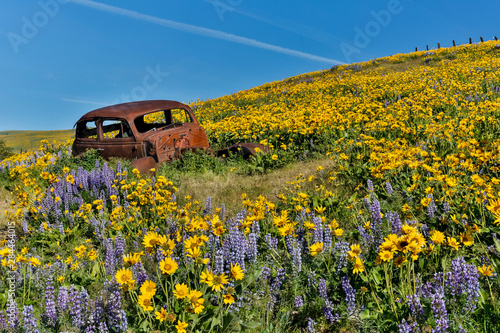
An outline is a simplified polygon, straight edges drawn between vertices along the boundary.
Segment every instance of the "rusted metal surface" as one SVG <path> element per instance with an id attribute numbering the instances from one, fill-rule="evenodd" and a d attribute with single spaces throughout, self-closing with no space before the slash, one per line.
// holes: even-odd
<path id="1" fill-rule="evenodd" d="M 238 154 L 242 156 L 246 159 L 253 155 L 257 154 L 256 147 L 260 151 L 265 153 L 269 150 L 266 146 L 256 143 L 241 143 L 222 149 L 215 152 L 216 156 L 221 157 L 226 157 L 232 154 Z"/>
<path id="2" fill-rule="evenodd" d="M 90 112 L 81 117 L 76 124 L 76 133 L 73 145 L 73 155 L 77 156 L 88 149 L 97 149 L 103 158 L 118 157 L 137 160 L 133 162 L 141 172 L 149 170 L 152 165 L 151 158 L 156 163 L 166 162 L 180 157 L 183 152 L 194 149 L 209 149 L 209 143 L 205 131 L 199 124 L 191 109 L 187 105 L 174 101 L 155 100 L 120 104 L 98 109 Z M 144 116 L 153 115 L 163 115 L 163 123 L 147 123 Z M 182 115 L 182 122 L 174 117 Z"/>
<path id="3" fill-rule="evenodd" d="M 180 102 L 164 100 L 153 100 L 127 103 L 109 106 L 89 112 L 81 117 L 76 124 L 76 132 L 72 150 L 74 156 L 80 155 L 88 149 L 97 149 L 103 158 L 118 157 L 132 159 L 132 165 L 142 173 L 147 172 L 157 164 L 180 158 L 185 151 L 206 150 L 211 151 L 206 133 L 197 120 L 192 110 L 186 105 Z M 253 143 L 241 143 L 216 152 L 216 156 L 227 156 L 231 153 L 241 154 L 245 159 L 256 153 L 256 147 L 265 152 L 266 147 L 262 145 Z M 148 116 L 162 115 L 162 123 L 157 123 L 148 122 Z"/>

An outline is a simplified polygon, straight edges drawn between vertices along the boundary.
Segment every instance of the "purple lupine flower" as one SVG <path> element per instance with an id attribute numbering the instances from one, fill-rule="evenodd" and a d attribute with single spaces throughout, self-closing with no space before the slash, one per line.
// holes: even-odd
<path id="1" fill-rule="evenodd" d="M 137 285 L 140 286 L 146 281 L 149 280 L 149 277 L 146 271 L 143 266 L 142 262 L 140 261 L 133 265 L 133 270 L 134 276 L 137 282 Z"/>
<path id="2" fill-rule="evenodd" d="M 347 306 L 347 310 L 351 315 L 356 309 L 356 303 L 355 290 L 353 289 L 347 276 L 343 276 L 342 279 L 342 287 L 345 293 L 345 299 Z"/>
<path id="3" fill-rule="evenodd" d="M 450 211 L 450 207 L 448 202 L 445 202 L 443 205 L 443 209 L 444 213 L 448 213 Z"/>
<path id="4" fill-rule="evenodd" d="M 81 294 L 75 286 L 71 286 L 69 293 L 69 297 L 71 301 L 71 305 L 69 308 L 69 312 L 72 319 L 72 325 L 78 328 L 82 328 L 84 325 L 84 306 Z"/>
<path id="5" fill-rule="evenodd" d="M 307 331 L 308 329 L 309 333 L 315 333 L 316 331 L 315 327 L 316 323 L 314 320 L 309 317 L 308 320 Z"/>
<path id="6" fill-rule="evenodd" d="M 213 268 L 215 274 L 220 274 L 224 272 L 224 258 L 223 251 L 220 249 L 215 252 L 215 259 L 214 261 L 215 265 Z"/>
<path id="7" fill-rule="evenodd" d="M 410 324 L 409 322 L 408 324 L 404 318 L 399 326 L 398 324 L 398 333 L 415 333 L 419 332 L 417 329 L 417 323 L 415 322 Z"/>
<path id="8" fill-rule="evenodd" d="M 338 313 L 333 314 L 330 307 L 328 306 L 326 306 L 322 308 L 322 311 L 325 318 L 332 324 L 339 321 L 340 317 Z"/>
<path id="9" fill-rule="evenodd" d="M 230 263 L 239 264 L 242 269 L 245 270 L 245 257 L 247 248 L 246 243 L 246 239 L 244 233 L 235 226 L 230 227 L 229 233 L 223 245 L 223 249 L 226 262 L 226 267 L 229 267 Z M 245 217 L 240 216 L 241 221 L 243 221 Z M 237 217 L 238 220 L 238 214 Z"/>
<path id="10" fill-rule="evenodd" d="M 373 182 L 369 179 L 367 181 L 367 187 L 369 192 L 374 192 Z"/>
<path id="11" fill-rule="evenodd" d="M 334 254 L 338 255 L 338 260 L 337 265 L 336 274 L 339 274 L 343 268 L 347 266 L 348 262 L 348 256 L 347 252 L 350 250 L 350 246 L 348 242 L 342 241 L 338 241 L 340 242 L 335 243 L 334 250 L 333 249 Z M 364 228 L 360 227 L 362 228 L 364 232 Z"/>
<path id="12" fill-rule="evenodd" d="M 28 234 L 29 230 L 28 225 L 28 219 L 27 221 L 26 216 L 23 220 L 22 226 L 23 230 L 23 231 L 25 235 Z"/>
<path id="13" fill-rule="evenodd" d="M 374 239 L 373 235 L 367 232 L 367 230 L 365 230 L 363 226 L 358 226 L 357 230 L 361 236 L 361 242 L 363 246 L 363 247 L 370 248 L 374 243 Z"/>
<path id="14" fill-rule="evenodd" d="M 393 191 L 393 189 L 391 183 L 388 181 L 386 181 L 386 190 L 390 197 L 392 195 Z"/>
<path id="15" fill-rule="evenodd" d="M 326 280 L 322 278 L 321 277 L 318 281 L 318 290 L 319 296 L 325 300 L 328 300 L 327 291 Z"/>
<path id="16" fill-rule="evenodd" d="M 381 214 L 380 203 L 376 198 L 373 202 L 371 206 L 372 224 L 372 228 L 374 237 L 375 245 L 378 248 L 383 241 L 382 226 L 382 221 Z"/>
<path id="17" fill-rule="evenodd" d="M 279 290 L 280 289 L 285 277 L 285 269 L 279 269 L 276 276 L 273 280 L 270 286 L 270 290 L 273 292 L 275 292 Z"/>
<path id="18" fill-rule="evenodd" d="M 428 228 L 427 224 L 422 224 L 421 228 L 422 234 L 424 237 L 428 237 L 429 233 L 429 226 Z"/>
<path id="19" fill-rule="evenodd" d="M 33 312 L 33 306 L 31 305 L 25 305 L 24 304 L 22 313 L 24 325 L 23 326 L 26 331 L 26 332 L 33 333 L 39 333 L 38 327 L 37 324 L 36 319 Z"/>
<path id="20" fill-rule="evenodd" d="M 3 311 L 0 311 L 0 330 L 7 330 L 8 328 L 7 321 L 5 315 Z"/>
<path id="21" fill-rule="evenodd" d="M 56 309 L 55 296 L 53 282 L 49 280 L 46 284 L 45 291 L 45 311 L 42 315 L 42 319 L 46 325 L 53 327 L 56 325 L 57 319 L 57 313 Z"/>
<path id="22" fill-rule="evenodd" d="M 416 318 L 422 318 L 424 314 L 424 311 L 422 305 L 421 305 L 419 296 L 415 294 L 412 294 L 407 296 L 407 303 L 409 307 L 411 315 Z"/>
<path id="23" fill-rule="evenodd" d="M 255 262 L 257 259 L 258 252 L 257 247 L 257 238 L 256 234 L 252 232 L 248 235 L 247 254 L 246 252 L 247 257 L 250 262 Z"/>
<path id="24" fill-rule="evenodd" d="M 312 222 L 315 226 L 315 229 L 313 233 L 313 241 L 314 243 L 323 242 L 324 244 L 324 239 L 323 234 L 324 234 L 323 230 L 323 226 L 322 219 L 318 217 L 314 217 L 312 218 Z"/>
<path id="25" fill-rule="evenodd" d="M 206 206 L 204 210 L 203 211 L 203 216 L 205 217 L 207 215 L 211 214 L 212 208 L 212 204 L 211 197 L 207 197 L 206 202 Z"/>
<path id="26" fill-rule="evenodd" d="M 273 280 L 270 285 L 271 299 L 268 303 L 268 307 L 270 312 L 273 312 L 274 306 L 277 300 L 278 294 L 285 277 L 285 269 L 279 269 L 277 275 Z"/>
<path id="27" fill-rule="evenodd" d="M 302 253 L 301 242 L 299 241 L 295 241 L 293 246 L 291 256 L 292 254 L 292 260 L 293 274 L 296 275 L 302 270 Z"/>
<path id="28" fill-rule="evenodd" d="M 445 303 L 445 299 L 444 290 L 441 285 L 435 284 L 432 289 L 433 289 L 429 296 L 431 302 L 431 306 L 435 319 L 436 323 L 436 327 L 434 328 L 433 332 L 446 332 L 448 327 L 448 322 L 447 311 Z"/>
<path id="29" fill-rule="evenodd" d="M 476 308 L 480 293 L 479 274 L 475 265 L 469 264 L 466 263 L 464 257 L 458 257 L 451 262 L 451 271 L 447 273 L 446 286 L 446 291 L 453 296 L 466 295 L 466 300 L 464 310 L 467 311 L 472 311 Z"/>
<path id="30" fill-rule="evenodd" d="M 388 220 L 391 224 L 391 230 L 393 234 L 395 234 L 400 235 L 401 233 L 402 222 L 401 221 L 398 213 L 390 211 L 390 212 L 387 213 L 387 218 Z"/>
<path id="31" fill-rule="evenodd" d="M 260 236 L 260 225 L 258 221 L 254 221 L 256 222 L 252 223 L 251 230 L 252 234 L 253 233 L 257 236 L 257 240 Z"/>
<path id="32" fill-rule="evenodd" d="M 219 216 L 220 220 L 222 220 L 222 222 L 225 218 L 225 205 L 223 204 L 221 204 Z"/>
<path id="33" fill-rule="evenodd" d="M 60 313 L 66 310 L 67 310 L 67 306 L 69 302 L 69 300 L 68 291 L 66 287 L 62 286 L 59 289 L 58 293 L 57 302 L 58 313 Z"/>
<path id="34" fill-rule="evenodd" d="M 304 303 L 302 297 L 300 296 L 296 296 L 294 300 L 294 304 L 295 308 L 299 308 L 303 307 Z"/>
<path id="35" fill-rule="evenodd" d="M 264 282 L 268 280 L 271 274 L 271 269 L 263 265 L 261 274 L 259 276 L 258 280 L 259 284 L 263 284 Z"/>
<path id="36" fill-rule="evenodd" d="M 106 288 L 109 293 L 107 298 L 108 300 L 107 304 L 107 308 L 105 309 L 108 326 L 113 329 L 117 332 L 123 332 L 127 331 L 128 327 L 126 312 L 122 308 L 122 303 L 121 294 L 118 283 L 113 280 Z"/>
<path id="37" fill-rule="evenodd" d="M 7 315 L 8 325 L 9 328 L 14 329 L 18 327 L 19 323 L 19 314 L 17 304 L 15 300 L 9 299 L 7 301 L 7 307 L 6 311 Z"/>
<path id="38" fill-rule="evenodd" d="M 266 234 L 264 238 L 266 243 L 268 246 L 270 250 L 274 250 L 276 251 L 278 250 L 277 246 L 278 242 L 278 238 L 273 236 L 272 237 L 270 233 Z"/>
<path id="39" fill-rule="evenodd" d="M 125 254 L 126 246 L 126 242 L 121 233 L 115 237 L 115 265 L 120 266 L 122 266 L 124 262 L 123 259 L 123 255 Z"/>
<path id="40" fill-rule="evenodd" d="M 110 238 L 106 239 L 105 238 L 106 250 L 106 259 L 105 266 L 106 274 L 110 275 L 114 275 L 115 273 L 115 255 L 114 251 L 113 240 Z"/>
<path id="41" fill-rule="evenodd" d="M 288 253 L 292 253 L 293 251 L 293 243 L 292 245 L 293 236 L 289 235 L 286 235 L 285 238 L 285 242 Z"/>
<path id="42" fill-rule="evenodd" d="M 437 210 L 436 206 L 433 199 L 433 195 L 432 194 L 428 194 L 427 197 L 431 199 L 431 201 L 427 207 L 427 212 L 428 216 L 430 219 L 434 218 L 436 210 Z"/>

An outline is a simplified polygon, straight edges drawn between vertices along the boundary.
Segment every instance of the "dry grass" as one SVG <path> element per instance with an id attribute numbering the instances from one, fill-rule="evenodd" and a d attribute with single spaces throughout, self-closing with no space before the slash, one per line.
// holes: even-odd
<path id="1" fill-rule="evenodd" d="M 2 240 L 6 237 L 7 227 L 7 221 L 5 217 L 5 210 L 10 210 L 11 195 L 9 191 L 1 187 L 0 188 L 0 240 Z"/>
<path id="2" fill-rule="evenodd" d="M 267 174 L 250 176 L 237 174 L 236 172 L 230 173 L 223 175 L 217 175 L 210 172 L 195 176 L 182 176 L 177 182 L 179 190 L 177 197 L 179 203 L 183 204 L 185 196 L 189 195 L 194 200 L 200 201 L 204 205 L 207 197 L 211 197 L 212 201 L 212 207 L 219 207 L 224 202 L 228 216 L 233 216 L 242 209 L 241 194 L 246 193 L 249 199 L 254 200 L 260 195 L 265 196 L 269 201 L 276 202 L 278 194 L 286 192 L 287 182 L 294 181 L 300 173 L 306 177 L 319 174 L 316 169 L 320 164 L 327 172 L 335 163 L 327 157 L 322 159 L 295 163 Z M 314 186 L 313 183 L 306 182 L 303 187 L 305 188 Z"/>
<path id="3" fill-rule="evenodd" d="M 23 151 L 30 150 L 37 150 L 40 146 L 40 141 L 45 139 L 52 143 L 54 140 L 60 142 L 64 142 L 74 137 L 74 130 L 56 130 L 52 131 L 0 131 L 0 140 L 4 140 L 7 146 L 13 148 L 15 153 L 17 153 L 22 149 Z"/>

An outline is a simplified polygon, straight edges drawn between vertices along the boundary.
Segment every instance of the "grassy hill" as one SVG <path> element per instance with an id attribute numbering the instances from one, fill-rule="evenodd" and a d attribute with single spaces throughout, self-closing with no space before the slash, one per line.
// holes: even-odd
<path id="1" fill-rule="evenodd" d="M 13 148 L 17 154 L 20 150 L 26 151 L 27 150 L 37 150 L 40 146 L 40 141 L 45 139 L 51 143 L 53 140 L 60 141 L 64 142 L 70 139 L 74 138 L 74 130 L 64 130 L 42 131 L 0 131 L 0 140 L 4 140 L 7 146 Z"/>
<path id="2" fill-rule="evenodd" d="M 16 225 L 16 268 L 22 277 L 15 286 L 22 326 L 37 323 L 43 332 L 82 331 L 113 327 L 115 332 L 320 332 L 499 332 L 500 262 L 500 42 L 491 42 L 403 54 L 301 75 L 212 100 L 191 103 L 215 149 L 244 141 L 259 142 L 269 148 L 246 162 L 235 155 L 223 160 L 199 151 L 168 164 L 159 165 L 153 173 L 141 175 L 124 160 L 98 161 L 94 150 L 77 159 L 68 156 L 68 147 L 53 145 L 35 154 L 18 154 L 0 164 L 0 185 L 14 194 L 5 200 L 6 220 Z M 0 276 L 10 276 L 5 260 L 0 267 Z M 0 281 L 0 294 L 8 294 L 6 279 Z"/>

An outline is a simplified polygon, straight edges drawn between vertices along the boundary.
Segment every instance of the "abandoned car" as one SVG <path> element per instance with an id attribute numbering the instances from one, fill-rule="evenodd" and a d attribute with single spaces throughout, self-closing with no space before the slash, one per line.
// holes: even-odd
<path id="1" fill-rule="evenodd" d="M 154 100 L 125 103 L 106 107 L 89 112 L 81 117 L 75 125 L 76 129 L 72 152 L 74 156 L 79 156 L 88 149 L 96 149 L 103 158 L 118 157 L 132 159 L 132 166 L 136 168 L 142 173 L 146 172 L 155 167 L 157 163 L 167 162 L 179 158 L 185 151 L 210 150 L 209 142 L 205 131 L 200 125 L 190 107 L 180 102 L 165 100 Z M 227 155 L 231 152 L 238 152 L 247 157 L 256 153 L 255 148 L 266 149 L 262 145 L 251 143 L 242 143 L 214 152 L 218 156 Z"/>

